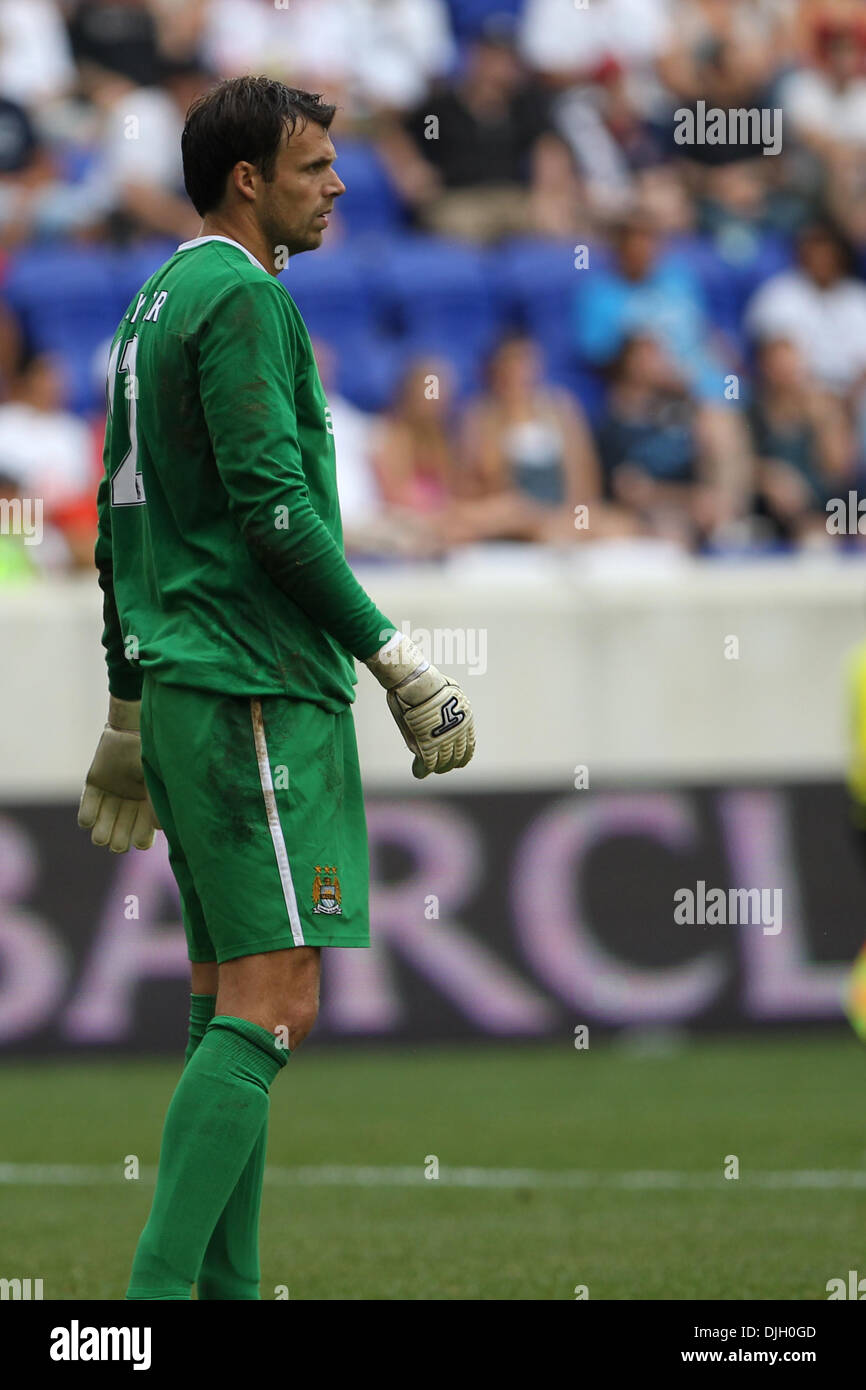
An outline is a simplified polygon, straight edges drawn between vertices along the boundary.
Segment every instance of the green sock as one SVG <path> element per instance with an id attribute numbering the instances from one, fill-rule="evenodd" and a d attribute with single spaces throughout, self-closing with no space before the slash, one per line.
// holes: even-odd
<path id="1" fill-rule="evenodd" d="M 200 1300 L 257 1300 L 260 1296 L 259 1225 L 267 1141 L 267 1117 L 248 1161 L 217 1223 L 208 1245 L 197 1281 L 197 1292 Z M 215 1010 L 216 996 L 192 994 L 186 1062 L 192 1057 Z"/>
<path id="2" fill-rule="evenodd" d="M 188 1039 L 184 1060 L 185 1065 L 190 1061 L 203 1037 L 207 1027 L 215 1013 L 216 1001 L 216 996 L 209 994 L 190 994 L 190 1009 Z"/>
<path id="3" fill-rule="evenodd" d="M 244 1170 L 265 1123 L 269 1104 L 269 1087 L 287 1060 L 286 1051 L 277 1047 L 272 1033 L 248 1021 L 220 1015 L 213 1018 L 184 1070 L 171 1101 L 165 1121 L 156 1188 L 149 1218 L 137 1246 L 127 1300 L 188 1300 L 215 1227 Z"/>
<path id="4" fill-rule="evenodd" d="M 247 1162 L 211 1236 L 197 1280 L 197 1292 L 199 1300 L 259 1300 L 260 1293 L 259 1229 L 268 1127 L 267 1116 Z"/>

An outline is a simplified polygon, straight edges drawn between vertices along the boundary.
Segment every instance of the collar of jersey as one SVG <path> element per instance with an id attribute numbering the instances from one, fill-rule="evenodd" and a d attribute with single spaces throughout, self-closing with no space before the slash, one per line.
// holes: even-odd
<path id="1" fill-rule="evenodd" d="M 177 249 L 178 252 L 186 251 L 210 242 L 221 242 L 239 248 L 252 264 L 263 270 L 265 274 L 270 274 L 267 269 L 249 250 L 236 240 L 215 234 L 193 239 L 179 245 Z"/>

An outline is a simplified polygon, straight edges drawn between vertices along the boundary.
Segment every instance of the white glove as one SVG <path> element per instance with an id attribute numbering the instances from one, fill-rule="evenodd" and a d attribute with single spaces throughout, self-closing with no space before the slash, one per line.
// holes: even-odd
<path id="1" fill-rule="evenodd" d="M 78 823 L 81 828 L 92 829 L 91 840 L 97 846 L 107 846 L 115 853 L 127 853 L 131 844 L 140 849 L 149 849 L 153 843 L 155 829 L 159 828 L 146 788 L 141 763 L 140 720 L 140 701 L 130 702 L 110 696 L 108 719 L 88 773 L 79 808 Z"/>
<path id="2" fill-rule="evenodd" d="M 409 749 L 414 755 L 412 771 L 416 778 L 426 777 L 430 772 L 443 773 L 464 766 L 471 760 L 475 747 L 474 717 L 467 697 L 459 685 L 428 662 L 419 648 L 403 635 L 396 633 L 378 653 L 364 662 L 387 692 L 387 702 Z"/>

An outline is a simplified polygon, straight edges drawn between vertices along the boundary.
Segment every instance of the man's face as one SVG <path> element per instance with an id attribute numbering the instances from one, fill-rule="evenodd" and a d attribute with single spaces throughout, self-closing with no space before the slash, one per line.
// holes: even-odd
<path id="1" fill-rule="evenodd" d="M 337 153 L 328 132 L 314 121 L 308 121 L 304 129 L 297 128 L 289 141 L 285 135 L 277 157 L 273 181 L 258 184 L 257 213 L 261 228 L 274 248 L 286 246 L 289 256 L 317 248 L 321 245 L 329 214 L 336 199 L 345 192 L 345 186 L 332 168 Z"/>
<path id="2" fill-rule="evenodd" d="M 654 234 L 648 226 L 638 223 L 627 227 L 621 234 L 619 242 L 619 256 L 621 268 L 628 279 L 641 281 L 651 270 L 656 260 L 657 246 Z"/>
<path id="3" fill-rule="evenodd" d="M 833 239 L 819 233 L 805 236 L 800 249 L 801 266 L 819 287 L 829 287 L 844 275 L 845 268 L 843 255 Z"/>
<path id="4" fill-rule="evenodd" d="M 840 82 L 846 83 L 852 81 L 857 75 L 860 67 L 861 53 L 854 33 L 842 31 L 833 36 L 826 46 L 827 63 L 833 76 Z"/>

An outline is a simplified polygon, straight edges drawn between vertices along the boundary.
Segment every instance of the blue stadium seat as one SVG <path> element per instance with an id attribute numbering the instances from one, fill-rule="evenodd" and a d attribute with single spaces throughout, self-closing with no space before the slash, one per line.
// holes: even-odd
<path id="1" fill-rule="evenodd" d="M 693 270 L 703 289 L 707 311 L 714 325 L 728 334 L 738 343 L 742 341 L 744 312 L 751 296 L 764 281 L 790 266 L 793 254 L 787 239 L 775 233 L 761 233 L 736 245 L 742 249 L 736 255 L 734 245 L 727 253 L 724 244 L 709 236 L 677 238 L 671 247 L 681 262 Z"/>
<path id="2" fill-rule="evenodd" d="M 449 364 L 452 372 L 452 387 L 455 400 L 462 403 L 477 393 L 483 387 L 483 370 L 485 354 L 477 350 L 471 343 L 463 344 L 454 340 L 446 342 L 440 339 L 435 341 L 424 334 L 407 336 L 400 344 L 401 369 L 399 374 L 401 378 L 412 365 L 425 361 L 443 361 Z"/>
<path id="3" fill-rule="evenodd" d="M 606 387 L 600 375 L 580 361 L 572 339 L 573 306 L 588 273 L 575 267 L 575 242 L 528 238 L 513 240 L 490 257 L 490 273 L 502 315 L 510 324 L 531 336 L 541 348 L 546 379 L 573 392 L 594 423 L 603 408 Z M 606 248 L 591 247 L 589 253 L 591 267 L 598 267 L 608 263 L 610 257 Z"/>
<path id="4" fill-rule="evenodd" d="M 581 278 L 590 272 L 575 268 L 575 244 L 571 241 L 551 241 L 540 239 L 514 240 L 505 246 L 491 262 L 496 294 L 509 319 L 539 341 L 545 352 L 550 372 L 556 380 L 572 371 L 577 364 L 572 339 L 572 305 L 581 285 Z M 598 253 L 590 248 L 590 265 L 600 264 Z"/>
<path id="5" fill-rule="evenodd" d="M 280 277 L 295 301 L 313 339 L 321 338 L 332 346 L 338 357 L 338 389 L 362 409 L 379 409 L 388 400 L 392 377 L 388 359 L 389 340 L 377 317 L 375 298 L 366 273 L 366 264 L 358 242 L 296 256 Z"/>
<path id="6" fill-rule="evenodd" d="M 117 299 L 112 258 L 103 250 L 74 247 L 51 248 L 41 245 L 37 248 L 24 250 L 13 258 L 1 292 L 20 319 L 28 342 L 35 351 L 55 353 L 61 358 L 70 387 L 69 406 L 75 410 L 84 412 L 101 406 L 101 392 L 93 374 L 93 358 L 98 348 L 113 335 L 118 323 Z"/>
<path id="7" fill-rule="evenodd" d="M 112 272 L 114 278 L 118 321 L 126 311 L 130 303 L 141 287 L 159 267 L 175 253 L 178 243 L 176 239 L 156 239 L 143 244 L 116 251 L 113 256 Z"/>
<path id="8" fill-rule="evenodd" d="M 97 149 L 75 143 L 66 143 L 59 140 L 53 146 L 53 154 L 58 166 L 58 171 L 64 183 L 75 185 L 83 182 L 95 169 L 99 170 L 99 157 Z"/>
<path id="9" fill-rule="evenodd" d="M 300 254 L 292 259 L 280 278 L 299 308 L 312 336 L 320 335 L 339 345 L 344 338 L 356 338 L 362 331 L 373 335 L 376 329 L 373 296 L 355 247 L 345 243 L 336 248 L 328 247 L 317 252 Z"/>
<path id="10" fill-rule="evenodd" d="M 426 236 L 407 236 L 368 249 L 368 278 L 379 307 L 379 317 L 414 353 L 418 348 L 473 361 L 487 351 L 502 330 L 502 315 L 492 288 L 485 253 L 475 248 Z"/>
<path id="11" fill-rule="evenodd" d="M 375 413 L 384 412 L 392 403 L 406 367 L 405 345 L 391 338 L 378 334 L 374 336 L 367 335 L 340 351 L 338 359 L 338 390 L 360 409 Z"/>
<path id="12" fill-rule="evenodd" d="M 405 221 L 405 210 L 381 160 L 372 145 L 339 137 L 337 141 L 337 156 L 336 171 L 345 184 L 347 192 L 338 201 L 339 212 L 351 235 L 373 232 L 391 232 L 400 228 Z"/>
<path id="13" fill-rule="evenodd" d="M 509 14 L 517 19 L 523 7 L 523 0 L 448 0 L 454 30 L 459 39 L 472 38 L 477 34 L 486 20 L 496 14 Z"/>

